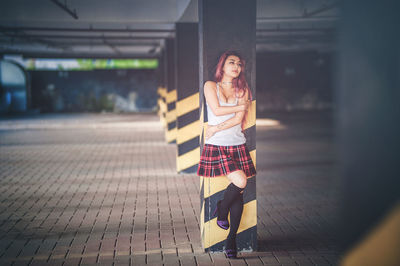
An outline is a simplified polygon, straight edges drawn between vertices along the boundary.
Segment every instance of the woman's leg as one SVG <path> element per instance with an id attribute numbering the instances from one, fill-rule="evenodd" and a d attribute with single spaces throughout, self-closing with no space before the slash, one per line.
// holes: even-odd
<path id="1" fill-rule="evenodd" d="M 236 239 L 236 234 L 238 230 L 240 223 L 243 211 L 243 194 L 240 194 L 232 204 L 230 208 L 230 230 L 227 238 L 234 239 Z"/>
<path id="2" fill-rule="evenodd" d="M 230 210 L 230 231 L 225 242 L 225 251 L 228 257 L 231 258 L 236 258 L 237 253 L 236 236 L 240 223 L 243 211 L 243 194 L 239 194 L 241 195 L 232 203 Z"/>
<path id="3" fill-rule="evenodd" d="M 245 174 L 242 170 L 240 170 L 231 173 L 227 175 L 231 182 L 227 187 L 225 191 L 223 200 L 221 201 L 219 206 L 220 210 L 218 213 L 219 214 L 218 219 L 219 220 L 227 220 L 228 213 L 230 208 L 232 204 L 238 197 L 242 195 L 244 189 L 247 183 L 247 178 Z"/>

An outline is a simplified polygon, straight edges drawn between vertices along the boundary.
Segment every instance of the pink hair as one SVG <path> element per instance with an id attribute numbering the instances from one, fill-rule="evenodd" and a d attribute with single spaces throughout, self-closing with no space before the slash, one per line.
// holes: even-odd
<path id="1" fill-rule="evenodd" d="M 238 77 L 232 80 L 232 84 L 235 88 L 236 97 L 243 98 L 247 89 L 249 96 L 250 100 L 252 100 L 252 94 L 245 77 L 244 70 L 245 72 L 245 61 L 240 54 L 236 51 L 225 51 L 220 57 L 216 67 L 215 76 L 215 82 L 220 82 L 222 79 L 224 74 L 223 69 L 226 59 L 231 55 L 237 56 L 240 60 L 242 64 L 241 69 L 241 71 Z M 246 120 L 247 110 L 245 112 L 244 118 L 241 125 L 243 131 Z"/>

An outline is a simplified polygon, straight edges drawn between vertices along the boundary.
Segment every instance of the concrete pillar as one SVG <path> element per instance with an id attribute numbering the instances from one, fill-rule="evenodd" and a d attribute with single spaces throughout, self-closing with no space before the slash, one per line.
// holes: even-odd
<path id="1" fill-rule="evenodd" d="M 177 102 L 176 106 L 177 118 L 177 171 L 183 173 L 196 173 L 200 158 L 199 135 L 200 122 L 199 117 L 199 93 L 198 84 L 199 77 L 198 66 L 198 23 L 176 23 L 176 49 L 177 77 L 176 81 L 177 91 Z"/>
<path id="2" fill-rule="evenodd" d="M 158 97 L 158 116 L 160 117 L 160 121 L 164 127 L 165 129 L 166 127 L 166 112 L 167 108 L 166 103 L 166 66 L 165 55 L 165 51 L 163 51 L 160 56 L 159 59 L 158 67 L 157 71 L 158 87 L 157 91 Z"/>
<path id="3" fill-rule="evenodd" d="M 247 123 L 245 131 L 247 146 L 251 154 L 254 163 L 256 163 L 255 153 L 256 147 L 255 113 L 256 93 L 255 81 L 256 31 L 256 0 L 221 0 L 217 1 L 211 0 L 199 0 L 199 39 L 200 67 L 199 71 L 200 105 L 200 120 L 201 124 L 200 145 L 202 150 L 204 142 L 204 134 L 207 124 L 206 108 L 203 90 L 204 83 L 208 80 L 214 80 L 215 68 L 220 55 L 227 50 L 236 50 L 243 56 L 246 62 L 246 78 L 253 94 L 253 104 L 248 113 Z M 211 215 L 218 200 L 223 198 L 223 194 L 230 181 L 225 177 L 211 178 L 200 177 L 201 217 L 201 233 L 202 243 L 205 251 L 222 251 L 228 231 L 220 229 L 216 224 L 216 217 Z M 237 237 L 237 245 L 238 251 L 256 251 L 257 247 L 256 176 L 248 179 L 247 186 L 244 192 L 244 209 Z"/>
<path id="4" fill-rule="evenodd" d="M 338 63 L 339 69 L 336 94 L 338 105 L 336 116 L 337 120 L 338 158 L 340 169 L 342 196 L 340 207 L 341 221 L 341 247 L 349 252 L 341 265 L 400 265 L 399 247 L 400 195 L 399 162 L 400 138 L 400 38 L 399 31 L 400 19 L 398 12 L 400 5 L 397 1 L 354 0 L 343 2 L 343 16 L 340 29 L 339 58 Z M 393 215 L 387 216 L 392 211 Z"/>
<path id="5" fill-rule="evenodd" d="M 165 136 L 167 143 L 176 143 L 176 137 L 177 133 L 176 124 L 176 102 L 177 98 L 176 83 L 176 68 L 175 48 L 174 44 L 175 40 L 173 39 L 167 39 L 165 48 L 166 54 L 166 70 L 167 78 L 166 85 L 167 83 L 166 100 L 166 129 Z"/>

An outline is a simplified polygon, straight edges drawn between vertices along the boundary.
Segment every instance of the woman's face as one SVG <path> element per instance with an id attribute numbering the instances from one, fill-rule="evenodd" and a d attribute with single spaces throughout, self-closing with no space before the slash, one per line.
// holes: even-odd
<path id="1" fill-rule="evenodd" d="M 234 78 L 237 78 L 241 72 L 242 68 L 242 64 L 240 58 L 234 55 L 229 55 L 225 61 L 223 69 L 224 75 L 226 75 L 230 76 Z"/>

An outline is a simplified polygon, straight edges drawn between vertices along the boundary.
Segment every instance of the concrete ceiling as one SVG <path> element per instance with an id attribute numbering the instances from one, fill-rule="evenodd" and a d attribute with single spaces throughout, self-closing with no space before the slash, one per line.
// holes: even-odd
<path id="1" fill-rule="evenodd" d="M 14 0 L 12 1 L 1 1 L 0 16 L 0 54 L 22 55 L 26 57 L 64 57 L 109 58 L 158 57 L 166 38 L 174 38 L 174 27 L 176 22 L 198 22 L 197 0 L 62 0 Z M 309 0 L 257 0 L 257 51 L 266 51 L 331 50 L 335 49 L 335 31 L 340 15 L 340 10 L 337 1 Z"/>

